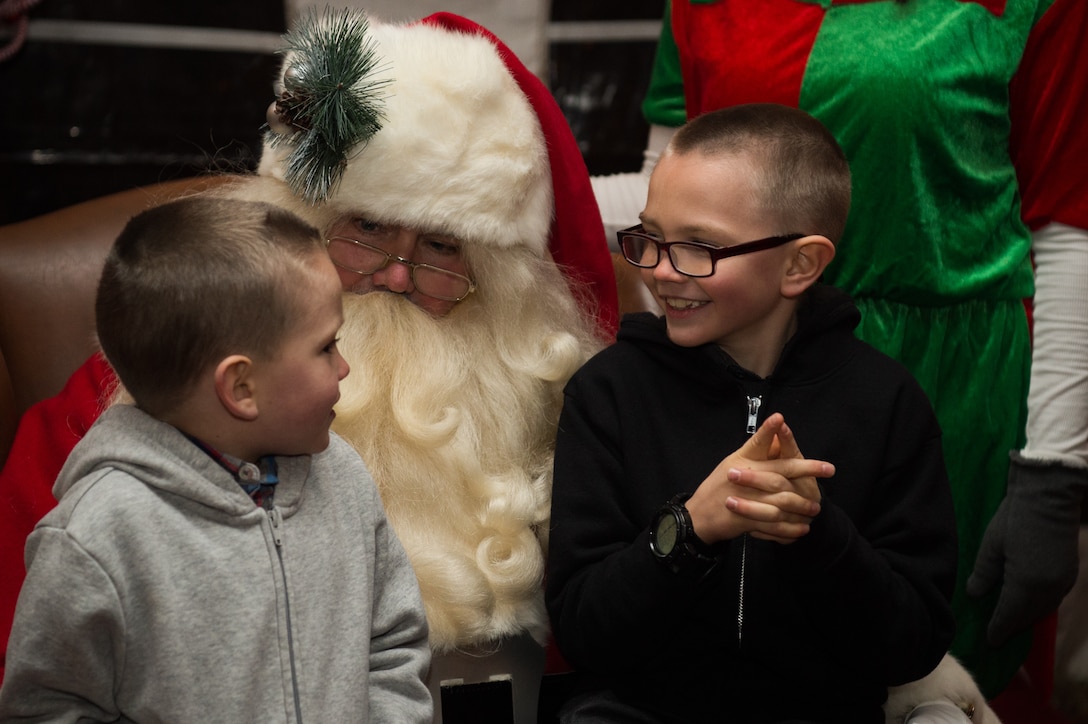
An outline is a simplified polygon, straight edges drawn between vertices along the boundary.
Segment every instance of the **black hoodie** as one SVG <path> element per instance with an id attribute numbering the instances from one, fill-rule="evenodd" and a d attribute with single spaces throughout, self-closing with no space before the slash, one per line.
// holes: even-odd
<path id="1" fill-rule="evenodd" d="M 785 721 L 883 722 L 880 708 L 887 687 L 920 678 L 935 666 L 953 639 L 954 625 L 949 601 L 955 580 L 957 549 L 953 506 L 942 454 L 939 428 L 926 395 L 904 367 L 853 336 L 860 315 L 847 295 L 819 284 L 808 292 L 798 310 L 798 326 L 773 373 L 764 379 L 740 367 L 715 344 L 683 349 L 667 339 L 665 321 L 645 313 L 624 318 L 616 343 L 593 358 L 569 381 L 559 427 L 554 472 L 547 601 L 559 649 L 591 687 L 608 687 L 667 721 Z M 693 491 L 725 456 L 740 448 L 750 434 L 750 400 L 759 398 L 758 423 L 774 412 L 782 412 L 805 456 L 834 463 L 837 474 L 822 482 L 823 505 L 808 534 L 790 546 L 744 537 L 721 544 L 721 562 L 702 580 L 671 572 L 651 556 L 648 531 L 655 512 L 676 493 Z"/>

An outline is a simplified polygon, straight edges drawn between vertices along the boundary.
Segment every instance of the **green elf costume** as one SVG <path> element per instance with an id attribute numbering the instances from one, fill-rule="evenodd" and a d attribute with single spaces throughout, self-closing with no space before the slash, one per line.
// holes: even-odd
<path id="1" fill-rule="evenodd" d="M 955 496 L 960 544 L 959 579 L 953 603 L 959 629 L 952 650 L 972 672 L 988 697 L 1001 691 L 1024 660 L 1031 644 L 1031 624 L 1053 612 L 1076 578 L 1079 510 L 1088 481 L 1088 174 L 1088 4 L 1080 0 L 675 0 L 666 17 L 644 112 L 652 127 L 643 180 L 672 127 L 708 110 L 749 102 L 775 102 L 802 108 L 821 120 L 835 135 L 852 163 L 855 204 L 836 259 L 824 279 L 851 293 L 863 315 L 857 335 L 908 365 L 927 391 L 943 427 L 947 462 Z M 607 226 L 610 220 L 608 176 L 593 179 Z M 1024 300 L 1035 295 L 1035 370 Z M 1038 291 L 1033 283 L 1032 250 L 1038 267 Z"/>

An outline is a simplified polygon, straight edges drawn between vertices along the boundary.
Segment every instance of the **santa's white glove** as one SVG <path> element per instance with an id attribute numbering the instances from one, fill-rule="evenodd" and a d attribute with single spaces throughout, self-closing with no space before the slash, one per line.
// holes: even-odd
<path id="1" fill-rule="evenodd" d="M 904 724 L 969 724 L 972 720 L 964 711 L 950 701 L 936 701 L 922 704 L 917 707 L 903 720 Z"/>

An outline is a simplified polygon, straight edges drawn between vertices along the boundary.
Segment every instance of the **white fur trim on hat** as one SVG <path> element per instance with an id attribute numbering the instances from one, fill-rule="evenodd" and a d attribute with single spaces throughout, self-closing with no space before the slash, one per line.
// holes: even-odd
<path id="1" fill-rule="evenodd" d="M 385 79 L 382 129 L 350 152 L 342 178 L 325 205 L 310 209 L 310 220 L 327 224 L 343 214 L 354 214 L 373 221 L 452 235 L 465 242 L 502 246 L 526 245 L 542 256 L 546 252 L 553 211 L 553 195 L 546 146 L 537 116 L 489 39 L 423 24 L 403 25 L 383 24 L 370 20 L 369 36 L 379 59 L 376 72 L 367 81 Z M 289 150 L 282 145 L 274 149 L 266 139 L 258 173 L 285 179 L 284 162 Z M 283 68 L 292 62 L 288 53 Z"/>

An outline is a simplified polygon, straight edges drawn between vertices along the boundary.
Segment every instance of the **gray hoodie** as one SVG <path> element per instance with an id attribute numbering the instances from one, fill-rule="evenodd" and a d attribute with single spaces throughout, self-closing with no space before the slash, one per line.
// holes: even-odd
<path id="1" fill-rule="evenodd" d="M 39 523 L 26 544 L 28 575 L 18 602 L 0 697 L 0 721 L 249 722 L 430 722 L 432 702 L 422 679 L 429 663 L 426 619 L 413 570 L 387 519 L 372 478 L 353 448 L 333 434 L 329 448 L 318 455 L 278 458 L 279 481 L 271 511 L 258 508 L 229 473 L 175 429 L 128 405 L 108 409 L 71 453 L 53 490 L 61 503 Z"/>

